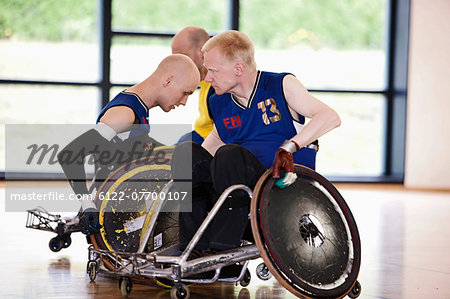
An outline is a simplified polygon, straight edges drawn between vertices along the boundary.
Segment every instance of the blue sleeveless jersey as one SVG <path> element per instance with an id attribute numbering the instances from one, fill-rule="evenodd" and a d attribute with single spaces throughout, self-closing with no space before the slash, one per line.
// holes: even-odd
<path id="1" fill-rule="evenodd" d="M 257 79 L 248 103 L 247 107 L 243 106 L 234 96 L 228 93 L 220 96 L 216 94 L 212 95 L 208 101 L 211 116 L 214 120 L 218 133 L 223 142 L 227 144 L 233 143 L 238 144 L 244 147 L 254 154 L 266 167 L 271 167 L 277 150 L 285 140 L 294 137 L 302 128 L 305 120 L 303 116 L 299 115 L 299 121 L 294 120 L 290 113 L 284 96 L 282 83 L 283 79 L 288 73 L 278 73 L 262 72 L 258 71 Z M 295 163 L 301 164 L 310 168 L 315 169 L 315 164 L 316 150 L 308 148 L 302 148 L 293 155 Z"/>
<path id="2" fill-rule="evenodd" d="M 150 130 L 150 127 L 148 123 L 149 110 L 137 94 L 125 92 L 121 92 L 112 99 L 102 110 L 99 115 L 97 119 L 97 124 L 106 111 L 112 107 L 119 106 L 126 106 L 130 108 L 134 111 L 135 117 L 139 122 L 140 126 L 135 126 L 131 131 L 129 137 L 132 137 L 144 134 L 148 134 Z"/>

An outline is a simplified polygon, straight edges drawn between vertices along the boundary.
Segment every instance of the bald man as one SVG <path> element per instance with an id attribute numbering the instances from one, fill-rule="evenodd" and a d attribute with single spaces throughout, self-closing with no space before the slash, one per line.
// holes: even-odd
<path id="1" fill-rule="evenodd" d="M 173 54 L 178 53 L 187 55 L 193 60 L 199 71 L 201 80 L 200 84 L 199 99 L 199 116 L 196 120 L 194 126 L 194 130 L 180 138 L 179 142 L 191 140 L 199 144 L 201 144 L 211 131 L 213 127 L 214 123 L 208 112 L 207 99 L 214 93 L 214 89 L 212 88 L 210 83 L 204 81 L 207 71 L 203 64 L 203 53 L 201 50 L 204 44 L 208 41 L 210 37 L 206 30 L 198 26 L 187 26 L 177 33 L 172 40 L 171 47 Z"/>
<path id="2" fill-rule="evenodd" d="M 134 124 L 148 124 L 148 113 L 149 109 L 158 106 L 166 112 L 168 112 L 178 106 L 186 104 L 188 96 L 194 92 L 200 80 L 200 75 L 197 67 L 190 58 L 182 54 L 174 54 L 163 59 L 154 72 L 145 80 L 127 89 L 120 93 L 102 109 L 96 123 L 103 123 L 114 129 L 117 134 L 128 129 L 128 127 Z"/>
<path id="3" fill-rule="evenodd" d="M 72 188 L 77 195 L 89 194 L 84 167 L 84 161 L 86 156 L 93 154 L 96 168 L 96 178 L 105 179 L 114 167 L 120 166 L 120 162 L 113 159 L 107 161 L 113 165 L 106 165 L 101 160 L 106 154 L 115 155 L 112 149 L 118 143 L 135 138 L 142 138 L 143 142 L 148 142 L 150 127 L 148 123 L 149 109 L 159 106 L 163 111 L 168 112 L 178 106 L 186 104 L 187 99 L 195 90 L 200 80 L 200 75 L 197 67 L 191 59 L 185 55 L 179 54 L 174 54 L 163 59 L 153 73 L 143 81 L 121 92 L 104 107 L 97 118 L 97 126 L 79 136 L 65 147 L 58 155 L 58 160 Z M 80 227 L 82 232 L 87 235 L 98 233 L 101 227 L 98 221 L 98 212 L 92 200 L 82 200 L 82 212 L 80 216 Z M 129 155 L 134 155 L 134 146 L 131 151 L 127 150 L 122 151 Z M 124 161 L 129 161 L 128 157 L 118 159 Z"/>

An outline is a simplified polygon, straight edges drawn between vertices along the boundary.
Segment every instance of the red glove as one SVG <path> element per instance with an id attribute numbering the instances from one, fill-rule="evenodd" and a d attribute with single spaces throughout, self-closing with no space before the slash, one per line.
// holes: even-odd
<path id="1" fill-rule="evenodd" d="M 299 147 L 294 141 L 290 140 L 286 140 L 278 150 L 277 150 L 273 164 L 273 172 L 272 174 L 273 178 L 280 178 L 280 170 L 282 169 L 286 172 L 294 173 L 294 165 L 293 158 L 292 154 L 297 151 Z"/>

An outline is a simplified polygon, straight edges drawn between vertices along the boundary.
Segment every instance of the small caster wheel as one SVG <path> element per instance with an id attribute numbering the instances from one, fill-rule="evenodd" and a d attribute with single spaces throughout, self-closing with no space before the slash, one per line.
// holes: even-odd
<path id="1" fill-rule="evenodd" d="M 62 247 L 64 248 L 68 248 L 71 244 L 72 240 L 71 239 L 70 234 L 66 234 L 61 237 L 63 243 Z"/>
<path id="2" fill-rule="evenodd" d="M 51 251 L 55 252 L 59 252 L 63 247 L 63 240 L 58 236 L 53 238 L 49 241 L 49 247 Z"/>
<path id="3" fill-rule="evenodd" d="M 249 270 L 247 268 L 246 270 L 243 277 L 240 281 L 240 285 L 243 287 L 247 287 L 250 283 L 251 279 L 251 275 Z"/>
<path id="4" fill-rule="evenodd" d="M 128 277 L 121 277 L 119 280 L 119 287 L 121 294 L 123 297 L 127 297 L 131 291 L 132 290 L 132 286 L 131 279 Z"/>
<path id="5" fill-rule="evenodd" d="M 256 269 L 256 273 L 258 278 L 265 281 L 270 279 L 271 277 L 272 279 L 272 274 L 270 273 L 268 268 L 264 263 L 260 263 L 257 267 Z"/>
<path id="6" fill-rule="evenodd" d="M 87 272 L 89 276 L 91 282 L 94 282 L 97 274 L 97 262 L 95 261 L 89 261 L 87 267 Z"/>
<path id="7" fill-rule="evenodd" d="M 357 280 L 356 282 L 349 293 L 347 295 L 351 298 L 358 298 L 361 293 L 361 285 Z"/>
<path id="8" fill-rule="evenodd" d="M 172 288 L 170 294 L 171 295 L 171 299 L 189 299 L 190 297 L 190 292 L 189 287 L 182 283 L 178 283 L 173 287 Z"/>

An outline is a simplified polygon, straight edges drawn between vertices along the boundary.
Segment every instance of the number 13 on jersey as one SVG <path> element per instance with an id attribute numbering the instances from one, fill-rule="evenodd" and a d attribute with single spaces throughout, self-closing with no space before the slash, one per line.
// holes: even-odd
<path id="1" fill-rule="evenodd" d="M 265 100 L 258 103 L 258 109 L 261 109 L 262 113 L 262 118 L 265 125 L 269 125 L 270 123 L 274 123 L 280 120 L 281 120 L 281 114 L 279 110 L 277 109 L 275 100 L 272 98 L 270 98 Z M 275 115 L 269 117 L 267 114 L 267 108 L 269 108 L 270 112 L 271 112 Z"/>

